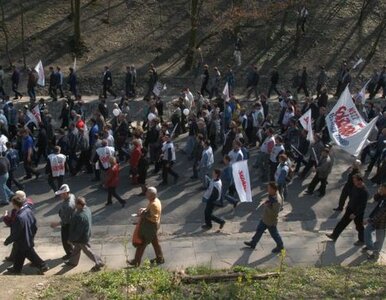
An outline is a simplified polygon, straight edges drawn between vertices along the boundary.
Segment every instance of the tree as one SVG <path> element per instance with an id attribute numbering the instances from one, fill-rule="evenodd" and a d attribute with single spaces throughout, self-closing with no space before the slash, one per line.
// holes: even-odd
<path id="1" fill-rule="evenodd" d="M 80 51 L 81 45 L 81 36 L 80 19 L 81 9 L 80 5 L 81 0 L 74 0 L 74 48 L 75 52 L 76 52 Z"/>
<path id="2" fill-rule="evenodd" d="M 187 53 L 185 61 L 185 68 L 188 70 L 192 69 L 192 68 L 194 64 L 194 59 L 197 47 L 197 36 L 199 17 L 200 12 L 203 2 L 203 0 L 191 0 L 190 19 L 190 30 L 188 46 Z"/>
<path id="3" fill-rule="evenodd" d="M 359 25 L 363 25 L 362 24 L 364 17 L 365 10 L 367 9 L 370 4 L 375 2 L 375 0 L 363 0 L 362 3 L 362 5 L 360 13 L 357 24 Z"/>
<path id="4" fill-rule="evenodd" d="M 4 35 L 5 45 L 5 51 L 10 67 L 12 66 L 12 61 L 10 56 L 9 47 L 9 38 L 8 31 L 5 20 L 4 1 L 5 0 L 0 0 L 1 19 L 0 27 Z"/>
<path id="5" fill-rule="evenodd" d="M 21 41 L 22 39 L 21 47 L 23 59 L 23 64 L 25 70 L 27 67 L 26 61 L 25 40 L 25 35 L 24 16 L 24 7 L 22 1 L 23 0 L 19 0 L 20 17 L 21 27 Z"/>

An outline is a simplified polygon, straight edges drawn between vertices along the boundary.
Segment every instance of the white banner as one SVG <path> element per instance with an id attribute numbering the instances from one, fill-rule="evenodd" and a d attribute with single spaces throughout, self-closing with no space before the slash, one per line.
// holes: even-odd
<path id="1" fill-rule="evenodd" d="M 31 111 L 29 110 L 28 109 L 26 113 L 29 119 L 29 120 L 26 125 L 31 122 L 32 122 L 37 126 L 35 127 L 39 127 L 39 123 L 41 123 L 41 117 L 40 112 L 39 105 L 35 105 L 33 109 Z"/>
<path id="2" fill-rule="evenodd" d="M 232 164 L 232 170 L 235 186 L 241 202 L 252 202 L 252 198 L 250 180 L 248 165 L 247 160 L 241 160 L 243 161 L 239 161 Z"/>
<path id="3" fill-rule="evenodd" d="M 41 59 L 38 64 L 35 67 L 35 71 L 36 71 L 38 75 L 38 79 L 37 84 L 41 86 L 45 86 L 45 77 L 44 68 L 42 64 L 42 63 Z"/>
<path id="4" fill-rule="evenodd" d="M 367 144 L 367 139 L 371 131 L 377 120 L 375 117 L 368 125 L 363 119 L 354 104 L 349 90 L 348 85 L 340 97 L 338 101 L 331 111 L 326 117 L 326 122 L 331 139 L 335 142 L 338 147 L 354 156 L 358 156 L 363 148 Z"/>
<path id="5" fill-rule="evenodd" d="M 310 142 L 310 143 L 314 143 L 314 139 L 312 125 L 312 120 L 311 109 L 309 109 L 306 113 L 299 118 L 299 120 L 304 129 L 308 131 L 307 138 Z"/>
<path id="6" fill-rule="evenodd" d="M 225 85 L 224 89 L 223 90 L 223 95 L 225 99 L 225 101 L 229 101 L 230 99 L 230 95 L 228 81 Z"/>

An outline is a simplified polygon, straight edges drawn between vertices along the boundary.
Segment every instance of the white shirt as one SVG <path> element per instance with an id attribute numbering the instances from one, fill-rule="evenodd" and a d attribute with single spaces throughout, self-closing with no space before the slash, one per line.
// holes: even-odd
<path id="1" fill-rule="evenodd" d="M 66 156 L 62 154 L 52 154 L 48 155 L 48 160 L 49 158 L 51 168 L 52 176 L 55 177 L 64 176 L 65 174 L 65 170 Z"/>
<path id="2" fill-rule="evenodd" d="M 244 156 L 240 148 L 238 151 L 235 151 L 233 148 L 228 154 L 228 155 L 230 158 L 230 164 L 232 164 L 236 162 L 244 159 Z M 242 158 L 238 160 L 239 157 L 240 157 Z"/>
<path id="3" fill-rule="evenodd" d="M 209 184 L 209 186 L 207 190 L 205 192 L 202 198 L 209 199 L 212 193 L 214 187 L 215 188 L 218 190 L 218 196 L 216 200 L 214 201 L 218 201 L 221 199 L 222 189 L 222 183 L 221 179 L 217 180 L 216 181 L 212 179 Z"/>
<path id="4" fill-rule="evenodd" d="M 110 163 L 109 160 L 111 156 L 114 156 L 115 152 L 115 151 L 114 147 L 106 146 L 102 147 L 101 147 L 96 150 L 97 154 L 98 154 L 100 163 L 102 163 L 104 169 L 108 169 L 110 167 Z"/>

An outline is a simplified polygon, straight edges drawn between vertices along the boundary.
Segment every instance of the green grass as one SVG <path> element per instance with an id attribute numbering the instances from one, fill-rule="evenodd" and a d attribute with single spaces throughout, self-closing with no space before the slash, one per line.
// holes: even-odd
<path id="1" fill-rule="evenodd" d="M 206 266 L 200 266 L 186 269 L 186 274 L 193 275 L 213 274 L 220 272 L 242 272 L 246 274 L 245 278 L 239 278 L 232 282 L 214 283 L 182 284 L 175 274 L 160 268 L 152 267 L 147 262 L 142 267 L 135 269 L 82 274 L 54 279 L 41 295 L 41 299 L 153 299 L 238 299 L 242 300 L 261 299 L 386 299 L 386 268 L 375 264 L 366 264 L 356 267 L 349 267 L 335 266 L 319 268 L 311 267 L 305 268 L 297 267 L 284 269 L 281 277 L 258 281 L 251 280 L 250 275 L 274 270 L 261 270 L 239 266 L 229 270 L 214 270 Z"/>

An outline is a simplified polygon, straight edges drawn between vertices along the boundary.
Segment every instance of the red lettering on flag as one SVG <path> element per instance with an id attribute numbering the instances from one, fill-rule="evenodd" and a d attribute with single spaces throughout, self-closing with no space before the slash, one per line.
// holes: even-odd
<path id="1" fill-rule="evenodd" d="M 246 192 L 247 187 L 247 183 L 243 172 L 241 169 L 238 173 L 244 190 Z"/>

